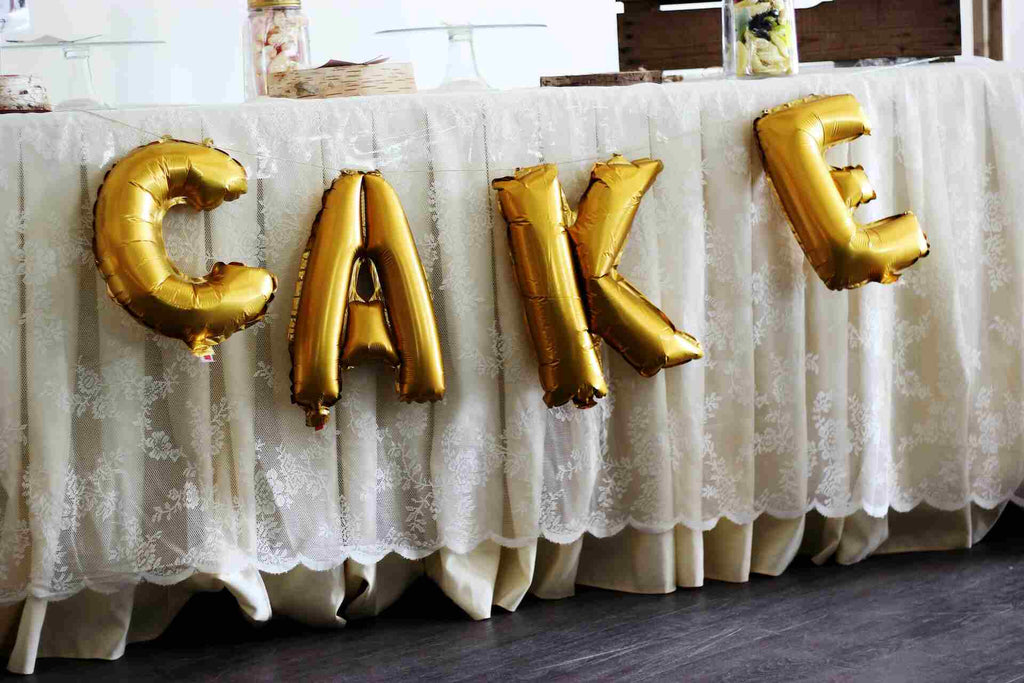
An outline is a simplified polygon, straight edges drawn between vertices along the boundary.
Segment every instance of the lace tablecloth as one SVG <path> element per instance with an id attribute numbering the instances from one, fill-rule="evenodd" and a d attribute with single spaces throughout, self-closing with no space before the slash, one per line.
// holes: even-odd
<path id="1" fill-rule="evenodd" d="M 0 601 L 65 598 L 88 585 L 107 592 L 144 579 L 171 584 L 193 573 L 336 567 L 348 557 L 369 563 L 392 551 L 413 559 L 443 548 L 465 553 L 485 540 L 518 547 L 541 536 L 563 544 L 587 532 L 603 538 L 623 530 L 711 529 L 722 517 L 743 525 L 763 514 L 794 519 L 814 508 L 829 517 L 906 511 L 924 501 L 937 508 L 992 507 L 1020 495 L 1024 469 L 1024 235 L 1024 73 L 997 66 L 944 65 L 869 71 L 832 71 L 781 80 L 256 103 L 232 106 L 5 116 L 0 122 Z M 556 161 L 571 202 L 585 189 L 591 164 L 613 153 L 662 159 L 667 167 L 641 206 L 620 270 L 706 349 L 706 359 L 645 379 L 605 350 L 611 393 L 595 410 L 545 409 L 491 181 L 523 166 Z M 325 187 L 344 168 L 379 168 L 397 190 L 409 217 L 435 300 L 448 383 L 446 400 L 434 405 L 399 405 L 390 372 L 375 367 L 346 372 L 342 399 L 322 433 L 303 426 L 303 410 L 291 405 L 286 328 L 299 260 Z M 200 364 L 179 344 L 148 332 L 109 300 L 91 256 L 91 207 L 104 173 L 119 156 L 162 135 L 197 141 L 210 137 L 249 168 L 249 194 L 208 214 L 179 213 L 166 222 L 167 246 L 181 268 L 199 274 L 218 259 L 268 267 L 281 284 L 266 321 L 218 346 L 217 363 Z M 810 269 L 769 191 L 751 132 L 759 111 L 808 94 L 856 94 L 871 119 L 875 135 L 832 151 L 834 163 L 864 165 L 880 196 L 858 214 L 866 222 L 912 208 L 928 233 L 933 251 L 895 286 L 828 292 Z"/>

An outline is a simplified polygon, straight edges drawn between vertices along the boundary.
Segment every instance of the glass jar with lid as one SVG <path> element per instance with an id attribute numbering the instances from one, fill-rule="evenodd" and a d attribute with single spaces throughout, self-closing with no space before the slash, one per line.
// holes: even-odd
<path id="1" fill-rule="evenodd" d="M 723 44 L 725 72 L 727 76 L 746 78 L 793 75 L 799 71 L 794 0 L 723 0 Z"/>
<path id="2" fill-rule="evenodd" d="M 302 9 L 301 0 L 248 0 L 248 20 L 244 29 L 245 81 L 245 96 L 247 100 L 266 95 L 268 78 L 274 73 L 310 68 L 310 56 L 308 30 L 308 21 Z"/>

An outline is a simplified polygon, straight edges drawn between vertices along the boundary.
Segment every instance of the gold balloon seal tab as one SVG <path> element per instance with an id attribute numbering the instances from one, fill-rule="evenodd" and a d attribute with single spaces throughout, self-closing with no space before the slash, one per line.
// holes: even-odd
<path id="1" fill-rule="evenodd" d="M 192 354 L 204 362 L 213 362 L 215 354 L 213 346 L 202 342 L 197 342 L 189 346 L 189 348 Z"/>
<path id="2" fill-rule="evenodd" d="M 329 421 L 330 413 L 330 409 L 321 405 L 305 408 L 305 424 L 309 427 L 313 427 L 316 431 L 320 431 L 324 429 Z"/>
<path id="3" fill-rule="evenodd" d="M 854 220 L 854 209 L 878 197 L 862 167 L 833 168 L 825 161 L 824 154 L 831 147 L 851 142 L 870 133 L 865 112 L 853 95 L 827 96 L 814 95 L 767 110 L 754 121 L 754 131 L 770 184 L 788 219 L 794 235 L 816 273 L 831 290 L 842 290 L 860 287 L 870 282 L 889 284 L 898 280 L 902 272 L 930 253 L 930 244 L 916 217 L 910 211 L 863 226 Z"/>

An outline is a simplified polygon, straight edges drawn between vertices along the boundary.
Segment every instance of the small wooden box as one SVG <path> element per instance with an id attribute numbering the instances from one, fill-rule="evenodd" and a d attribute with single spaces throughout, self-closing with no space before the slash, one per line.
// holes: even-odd
<path id="1" fill-rule="evenodd" d="M 39 79 L 33 76 L 23 75 L 0 76 L 0 114 L 9 113 L 50 112 L 51 108 L 46 90 Z"/>
<path id="2" fill-rule="evenodd" d="M 327 67 L 271 74 L 268 80 L 268 94 L 272 97 L 294 98 L 292 99 L 347 97 L 369 95 L 416 93 L 416 88 L 412 63 L 390 63 Z"/>

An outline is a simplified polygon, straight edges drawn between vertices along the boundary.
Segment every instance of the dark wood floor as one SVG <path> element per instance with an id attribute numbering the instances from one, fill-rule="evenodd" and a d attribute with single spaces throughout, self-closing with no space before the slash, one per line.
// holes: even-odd
<path id="1" fill-rule="evenodd" d="M 987 540 L 971 551 L 875 557 L 853 567 L 816 567 L 801 559 L 781 578 L 756 577 L 747 585 L 712 583 L 700 590 L 682 590 L 670 596 L 636 596 L 582 588 L 575 598 L 550 603 L 529 597 L 514 615 L 502 611 L 486 622 L 471 622 L 427 580 L 417 585 L 402 601 L 377 619 L 353 623 L 339 631 L 312 630 L 281 620 L 256 628 L 246 622 L 227 592 L 195 597 L 165 635 L 151 643 L 133 645 L 119 662 L 39 660 L 36 681 L 170 681 L 473 680 L 544 680 L 859 681 L 998 682 L 1024 681 L 1024 513 L 1017 509 L 1005 515 Z"/>

